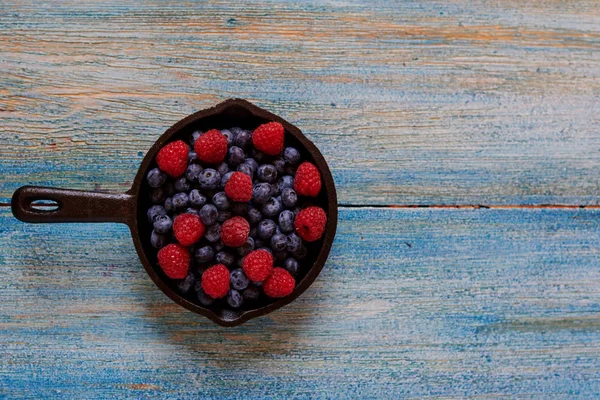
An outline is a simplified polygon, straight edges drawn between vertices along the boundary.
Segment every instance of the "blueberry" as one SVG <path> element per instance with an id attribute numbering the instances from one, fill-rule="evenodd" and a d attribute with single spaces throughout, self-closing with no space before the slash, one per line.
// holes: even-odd
<path id="1" fill-rule="evenodd" d="M 290 253 L 297 259 L 300 260 L 306 257 L 308 252 L 306 246 L 302 245 L 301 246 L 298 250 L 298 251 Z"/>
<path id="2" fill-rule="evenodd" d="M 232 287 L 237 290 L 243 290 L 247 288 L 249 284 L 249 280 L 244 273 L 243 270 L 238 268 L 238 269 L 233 270 L 230 274 L 230 279 L 231 287 Z"/>
<path id="3" fill-rule="evenodd" d="M 271 237 L 270 241 L 270 245 L 273 251 L 276 252 L 281 252 L 286 250 L 287 246 L 287 239 L 286 235 L 279 233 L 280 234 L 275 234 Z"/>
<path id="4" fill-rule="evenodd" d="M 262 247 L 257 249 L 258 250 L 263 250 L 269 252 L 272 256 L 273 252 L 272 249 L 268 247 Z"/>
<path id="5" fill-rule="evenodd" d="M 256 173 L 257 170 L 259 166 L 258 162 L 255 159 L 251 158 L 246 158 L 246 160 L 242 163 L 248 165 L 252 168 L 253 172 L 253 174 Z"/>
<path id="6" fill-rule="evenodd" d="M 212 261 L 215 254 L 214 251 L 213 247 L 209 245 L 198 248 L 195 252 L 194 255 L 195 256 L 195 260 L 200 263 L 207 263 Z"/>
<path id="7" fill-rule="evenodd" d="M 166 211 L 165 208 L 159 205 L 153 205 L 148 209 L 147 214 L 148 222 L 153 223 L 157 216 L 162 215 L 166 215 Z"/>
<path id="8" fill-rule="evenodd" d="M 259 298 L 260 294 L 260 289 L 257 287 L 253 285 L 249 285 L 243 292 L 243 296 L 246 301 L 251 301 L 256 300 Z"/>
<path id="9" fill-rule="evenodd" d="M 174 210 L 174 208 L 171 197 L 168 197 L 166 200 L 165 198 L 164 207 L 167 213 L 171 214 Z"/>
<path id="10" fill-rule="evenodd" d="M 266 160 L 267 156 L 266 154 L 261 152 L 258 150 L 253 148 L 251 152 L 252 157 L 258 162 L 262 162 Z"/>
<path id="11" fill-rule="evenodd" d="M 285 260 L 283 264 L 283 268 L 287 270 L 292 276 L 296 276 L 299 264 L 297 260 L 291 257 L 286 259 Z"/>
<path id="12" fill-rule="evenodd" d="M 236 259 L 234 255 L 230 253 L 223 251 L 219 251 L 215 256 L 215 261 L 216 263 L 225 265 L 227 267 L 231 267 L 234 263 Z"/>
<path id="13" fill-rule="evenodd" d="M 258 167 L 257 174 L 258 179 L 265 182 L 272 183 L 276 181 L 277 177 L 277 172 L 276 167 L 270 164 L 264 164 Z"/>
<path id="14" fill-rule="evenodd" d="M 181 209 L 189 206 L 189 198 L 187 194 L 183 192 L 175 194 L 172 198 L 172 203 L 174 210 Z"/>
<path id="15" fill-rule="evenodd" d="M 165 190 L 167 196 L 171 197 L 172 196 L 176 193 L 173 182 L 168 180 L 164 186 Z"/>
<path id="16" fill-rule="evenodd" d="M 176 180 L 174 184 L 174 187 L 177 192 L 189 192 L 190 188 L 191 188 L 190 183 L 186 178 L 187 177 L 181 177 Z"/>
<path id="17" fill-rule="evenodd" d="M 151 244 L 154 248 L 159 249 L 160 249 L 168 244 L 168 237 L 165 235 L 157 233 L 155 230 L 152 230 L 151 237 Z"/>
<path id="18" fill-rule="evenodd" d="M 295 216 L 293 212 L 289 210 L 285 210 L 280 213 L 278 219 L 280 231 L 284 233 L 289 233 L 294 231 L 294 224 Z"/>
<path id="19" fill-rule="evenodd" d="M 207 201 L 207 198 L 197 189 L 192 189 L 189 194 L 189 201 L 192 206 L 195 207 L 199 208 L 205 205 Z"/>
<path id="20" fill-rule="evenodd" d="M 302 245 L 302 240 L 296 233 L 292 233 L 287 236 L 287 244 L 286 246 L 288 251 L 292 253 L 298 252 Z"/>
<path id="21" fill-rule="evenodd" d="M 188 181 L 193 182 L 197 182 L 199 174 L 203 171 L 203 167 L 198 164 L 189 164 L 185 172 L 185 177 Z"/>
<path id="22" fill-rule="evenodd" d="M 286 187 L 282 192 L 281 194 L 283 206 L 287 208 L 292 208 L 296 206 L 298 198 L 297 194 L 293 188 Z"/>
<path id="23" fill-rule="evenodd" d="M 231 207 L 231 211 L 234 215 L 243 216 L 245 217 L 248 211 L 248 203 L 246 202 L 234 202 L 232 206 Z"/>
<path id="24" fill-rule="evenodd" d="M 235 133 L 235 137 L 234 142 L 235 145 L 241 148 L 245 148 L 250 142 L 252 134 L 252 132 L 250 131 L 241 129 L 236 127 L 237 128 L 232 128 L 231 131 Z"/>
<path id="25" fill-rule="evenodd" d="M 155 188 L 162 186 L 166 181 L 167 179 L 167 175 L 158 168 L 153 168 L 148 172 L 147 177 L 147 182 L 150 187 Z"/>
<path id="26" fill-rule="evenodd" d="M 204 237 L 205 237 L 208 242 L 214 243 L 220 240 L 220 232 L 221 228 L 220 224 L 214 224 L 206 228 L 206 229 Z"/>
<path id="27" fill-rule="evenodd" d="M 209 168 L 202 170 L 198 178 L 198 181 L 202 189 L 216 189 L 221 181 L 221 176 L 216 170 Z"/>
<path id="28" fill-rule="evenodd" d="M 219 211 L 218 214 L 217 221 L 221 223 L 224 222 L 232 217 L 233 215 L 231 211 Z"/>
<path id="29" fill-rule="evenodd" d="M 194 274 L 190 272 L 184 279 L 180 280 L 177 284 L 179 290 L 184 294 L 188 293 L 195 285 L 196 281 Z"/>
<path id="30" fill-rule="evenodd" d="M 230 130 L 226 129 L 222 129 L 220 132 L 227 138 L 228 146 L 230 146 L 233 144 L 234 136 L 234 135 Z"/>
<path id="31" fill-rule="evenodd" d="M 198 162 L 198 158 L 196 153 L 193 151 L 189 151 L 188 154 L 188 163 L 194 163 Z"/>
<path id="32" fill-rule="evenodd" d="M 193 147 L 195 142 L 203 133 L 202 131 L 196 130 L 190 135 L 189 142 Z"/>
<path id="33" fill-rule="evenodd" d="M 288 255 L 287 251 L 278 251 L 280 252 L 275 252 L 273 255 L 274 259 L 279 263 L 279 262 L 283 262 L 288 256 Z"/>
<path id="34" fill-rule="evenodd" d="M 237 253 L 242 257 L 243 257 L 248 254 L 248 253 L 254 249 L 254 240 L 253 238 L 249 236 L 246 241 L 246 243 L 236 249 Z"/>
<path id="35" fill-rule="evenodd" d="M 218 212 L 217 208 L 214 205 L 210 204 L 205 204 L 200 210 L 200 217 L 203 223 L 208 226 L 215 224 L 217 222 Z"/>
<path id="36" fill-rule="evenodd" d="M 155 231 L 160 234 L 164 234 L 171 230 L 173 222 L 171 218 L 169 216 L 165 215 L 158 215 L 154 220 L 153 226 Z"/>
<path id="37" fill-rule="evenodd" d="M 260 222 L 257 227 L 257 233 L 260 238 L 265 240 L 270 238 L 274 235 L 276 230 L 276 226 L 275 222 L 269 219 L 265 219 Z"/>
<path id="38" fill-rule="evenodd" d="M 245 159 L 245 154 L 243 150 L 239 147 L 235 146 L 232 146 L 228 151 L 228 161 L 231 166 L 236 166 L 242 163 Z"/>
<path id="39" fill-rule="evenodd" d="M 217 240 L 219 241 L 215 242 L 214 246 L 213 246 L 216 252 L 218 252 L 222 251 L 225 247 L 225 245 L 223 241 L 221 240 Z"/>
<path id="40" fill-rule="evenodd" d="M 185 210 L 185 213 L 194 214 L 198 216 L 199 216 L 199 210 L 195 208 L 189 207 Z"/>
<path id="41" fill-rule="evenodd" d="M 270 199 L 271 195 L 271 185 L 267 183 L 258 183 L 253 186 L 252 197 L 254 203 L 259 204 L 264 204 Z"/>
<path id="42" fill-rule="evenodd" d="M 277 188 L 280 193 L 286 188 L 293 188 L 294 184 L 294 177 L 290 175 L 285 175 L 278 180 L 277 184 Z"/>
<path id="43" fill-rule="evenodd" d="M 226 162 L 222 162 L 216 167 L 217 173 L 218 171 L 221 176 L 221 177 L 228 172 L 230 171 L 229 166 Z"/>
<path id="44" fill-rule="evenodd" d="M 199 289 L 197 293 L 199 302 L 203 305 L 206 306 L 210 306 L 216 300 L 206 294 L 203 289 Z"/>
<path id="45" fill-rule="evenodd" d="M 252 226 L 250 229 L 249 233 L 249 237 L 254 238 L 258 237 L 257 236 L 257 228 L 256 226 Z"/>
<path id="46" fill-rule="evenodd" d="M 254 248 L 257 249 L 263 247 L 267 246 L 266 245 L 265 241 L 257 237 L 255 237 L 254 240 L 255 244 Z"/>
<path id="47" fill-rule="evenodd" d="M 235 171 L 230 171 L 228 172 L 222 176 L 221 182 L 221 186 L 223 189 L 229 180 L 231 176 Z"/>
<path id="48" fill-rule="evenodd" d="M 301 210 L 299 207 L 296 207 L 292 209 L 293 212 L 295 216 L 297 216 Z"/>
<path id="49" fill-rule="evenodd" d="M 230 289 L 229 291 L 226 299 L 228 304 L 233 308 L 238 308 L 242 306 L 244 300 L 242 296 L 238 291 L 234 289 Z"/>
<path id="50" fill-rule="evenodd" d="M 291 165 L 297 165 L 300 163 L 301 159 L 301 155 L 299 151 L 296 148 L 292 147 L 286 147 L 283 153 L 283 157 L 286 162 Z"/>
<path id="51" fill-rule="evenodd" d="M 275 197 L 280 195 L 281 192 L 279 190 L 277 184 L 271 184 L 271 197 Z"/>
<path id="52" fill-rule="evenodd" d="M 152 190 L 150 194 L 150 199 L 153 205 L 154 204 L 159 204 L 164 203 L 166 196 L 164 188 L 160 187 L 152 189 Z"/>
<path id="53" fill-rule="evenodd" d="M 254 175 L 254 171 L 250 165 L 245 163 L 241 163 L 237 168 L 237 171 L 241 172 L 251 177 L 251 179 Z"/>
<path id="54" fill-rule="evenodd" d="M 267 217 L 274 217 L 278 215 L 281 211 L 282 207 L 281 208 L 281 204 L 276 198 L 272 197 L 263 205 L 261 212 L 262 211 L 263 215 Z"/>
<path id="55" fill-rule="evenodd" d="M 253 207 L 249 207 L 247 213 L 247 219 L 250 224 L 250 225 L 254 225 L 258 223 L 263 217 L 261 212 L 257 209 Z"/>
<path id="56" fill-rule="evenodd" d="M 225 192 L 218 192 L 212 197 L 212 201 L 215 206 L 216 206 L 218 210 L 227 210 L 231 205 L 231 203 Z"/>

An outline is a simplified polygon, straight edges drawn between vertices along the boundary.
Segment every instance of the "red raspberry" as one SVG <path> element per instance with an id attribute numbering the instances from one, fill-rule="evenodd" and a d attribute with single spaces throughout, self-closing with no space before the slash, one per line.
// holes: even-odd
<path id="1" fill-rule="evenodd" d="M 190 246 L 199 240 L 204 234 L 206 228 L 198 215 L 189 213 L 181 214 L 175 217 L 173 224 L 173 230 L 175 237 L 182 246 Z"/>
<path id="2" fill-rule="evenodd" d="M 254 282 L 260 282 L 266 279 L 270 274 L 273 268 L 273 257 L 267 250 L 256 250 L 251 252 L 243 259 L 242 266 L 244 272 L 249 279 Z"/>
<path id="3" fill-rule="evenodd" d="M 277 298 L 284 297 L 292 293 L 295 287 L 295 280 L 288 271 L 282 268 L 277 267 L 273 269 L 273 270 L 270 276 L 264 281 L 262 286 L 264 293 L 268 296 L 273 298 Z"/>
<path id="4" fill-rule="evenodd" d="M 284 142 L 284 128 L 279 122 L 269 122 L 271 123 L 264 124 L 255 129 L 252 135 L 252 139 L 254 147 L 268 155 L 278 155 L 283 150 Z"/>
<path id="5" fill-rule="evenodd" d="M 228 149 L 228 144 L 227 139 L 218 129 L 212 129 L 200 136 L 194 143 L 194 149 L 199 159 L 207 163 L 216 164 L 222 162 L 226 157 Z"/>
<path id="6" fill-rule="evenodd" d="M 224 189 L 227 196 L 234 201 L 239 202 L 246 202 L 251 200 L 253 187 L 252 180 L 249 176 L 241 172 L 234 172 L 226 184 Z"/>
<path id="7" fill-rule="evenodd" d="M 168 244 L 168 245 L 160 249 L 157 256 L 159 265 L 167 276 L 172 279 L 182 279 L 187 276 L 190 263 L 190 254 L 186 248 L 178 244 Z"/>
<path id="8" fill-rule="evenodd" d="M 156 161 L 160 169 L 172 177 L 179 177 L 183 175 L 188 165 L 188 155 L 189 147 L 181 140 L 180 140 L 168 144 L 160 149 L 156 157 Z"/>
<path id="9" fill-rule="evenodd" d="M 294 181 L 294 189 L 298 194 L 307 196 L 316 197 L 319 193 L 321 189 L 321 177 L 319 171 L 315 165 L 309 162 L 303 162 L 297 169 Z"/>
<path id="10" fill-rule="evenodd" d="M 230 273 L 226 266 L 222 264 L 216 264 L 205 271 L 202 275 L 201 282 L 202 288 L 207 295 L 216 299 L 226 296 L 230 288 Z"/>
<path id="11" fill-rule="evenodd" d="M 298 235 L 307 242 L 312 242 L 320 239 L 324 232 L 327 220 L 326 212 L 320 207 L 311 206 L 313 207 L 308 207 L 300 211 L 296 217 L 294 223 L 295 229 Z"/>
<path id="12" fill-rule="evenodd" d="M 230 247 L 239 247 L 245 244 L 248 238 L 250 230 L 250 226 L 248 222 L 243 217 L 239 216 L 235 216 L 223 222 L 221 228 L 220 235 L 222 240 L 224 244 Z"/>

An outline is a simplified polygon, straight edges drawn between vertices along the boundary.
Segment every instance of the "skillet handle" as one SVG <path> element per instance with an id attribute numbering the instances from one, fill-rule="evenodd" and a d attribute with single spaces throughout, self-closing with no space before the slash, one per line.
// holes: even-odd
<path id="1" fill-rule="evenodd" d="M 11 204 L 12 212 L 15 217 L 23 222 L 36 223 L 92 222 L 116 222 L 130 225 L 135 218 L 136 205 L 134 196 L 130 194 L 117 194 L 93 192 L 34 186 L 23 186 L 15 191 L 12 197 Z M 55 202 L 55 209 L 47 209 L 31 203 L 36 201 Z"/>

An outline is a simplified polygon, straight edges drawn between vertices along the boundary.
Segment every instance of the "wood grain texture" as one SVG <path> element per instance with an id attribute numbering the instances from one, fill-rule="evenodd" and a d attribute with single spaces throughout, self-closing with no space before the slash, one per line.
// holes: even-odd
<path id="1" fill-rule="evenodd" d="M 555 203 L 598 204 L 600 165 L 600 4 L 596 0 L 519 2 L 321 1 L 300 2 L 288 1 L 129 2 L 88 0 L 43 3 L 19 1 L 0 3 L 0 172 L 0 199 L 8 199 L 14 189 L 26 183 L 57 185 L 83 189 L 124 190 L 132 179 L 144 152 L 167 127 L 186 115 L 230 97 L 244 97 L 298 125 L 317 144 L 331 164 L 342 204 L 479 203 L 522 204 Z"/>
<path id="2" fill-rule="evenodd" d="M 77 398 L 194 398 L 198 397 L 357 398 L 454 397 L 589 398 L 600 393 L 600 310 L 599 212 L 540 210 L 413 210 L 341 209 L 338 235 L 329 261 L 316 283 L 294 303 L 267 316 L 232 329 L 222 328 L 171 303 L 150 281 L 136 257 L 127 228 L 119 225 L 25 225 L 13 219 L 5 208 L 0 211 L 0 338 L 0 397 L 34 396 Z"/>

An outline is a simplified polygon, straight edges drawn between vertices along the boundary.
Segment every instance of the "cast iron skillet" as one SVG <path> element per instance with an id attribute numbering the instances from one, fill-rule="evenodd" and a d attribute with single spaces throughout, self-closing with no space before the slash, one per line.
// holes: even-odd
<path id="1" fill-rule="evenodd" d="M 127 224 L 130 228 L 137 253 L 147 273 L 157 286 L 173 301 L 194 312 L 202 315 L 222 326 L 236 326 L 252 318 L 267 314 L 291 302 L 306 290 L 318 276 L 329 254 L 335 235 L 337 223 L 337 200 L 334 182 L 326 161 L 313 143 L 305 137 L 299 129 L 281 118 L 242 99 L 230 99 L 211 108 L 197 112 L 176 123 L 161 136 L 149 150 L 143 160 L 130 190 L 123 194 L 115 194 L 30 186 L 20 187 L 13 195 L 11 205 L 14 216 L 23 222 L 40 223 L 91 222 L 114 222 Z M 166 277 L 156 262 L 156 250 L 150 244 L 151 227 L 146 216 L 146 211 L 150 205 L 149 188 L 145 179 L 148 170 L 156 166 L 155 154 L 167 143 L 177 139 L 187 140 L 194 130 L 222 129 L 236 126 L 252 130 L 261 124 L 270 121 L 280 122 L 286 130 L 286 144 L 297 146 L 305 159 L 313 162 L 321 172 L 323 184 L 322 192 L 316 200 L 326 211 L 328 219 L 326 231 L 322 239 L 308 245 L 308 257 L 302 261 L 305 270 L 297 278 L 297 286 L 291 295 L 275 301 L 263 300 L 250 309 L 235 311 L 223 307 L 214 309 L 205 308 L 192 296 L 184 296 L 178 293 L 174 282 Z M 43 211 L 32 207 L 32 201 L 49 200 L 57 203 L 57 210 Z"/>

